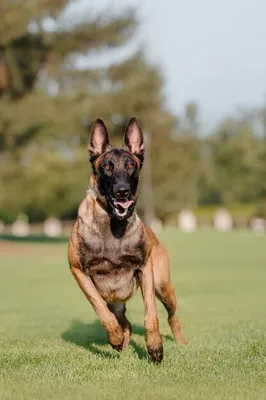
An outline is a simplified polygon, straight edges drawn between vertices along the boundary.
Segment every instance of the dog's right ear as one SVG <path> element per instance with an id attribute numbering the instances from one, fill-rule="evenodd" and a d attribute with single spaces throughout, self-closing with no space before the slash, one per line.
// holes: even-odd
<path id="1" fill-rule="evenodd" d="M 106 126 L 102 120 L 98 118 L 94 123 L 91 130 L 90 135 L 90 141 L 88 150 L 90 158 L 90 162 L 92 163 L 102 154 L 107 151 L 111 149 L 111 147 L 109 137 Z"/>

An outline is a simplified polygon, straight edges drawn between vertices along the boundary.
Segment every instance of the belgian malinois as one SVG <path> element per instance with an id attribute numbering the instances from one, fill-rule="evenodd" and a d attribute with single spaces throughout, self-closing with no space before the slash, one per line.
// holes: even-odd
<path id="1" fill-rule="evenodd" d="M 78 216 L 73 228 L 69 243 L 69 250 L 68 254 L 71 271 L 85 295 L 94 309 L 107 333 L 109 342 L 114 349 L 120 351 L 126 348 L 130 342 L 131 326 L 125 315 L 126 309 L 125 302 L 134 295 L 139 285 L 143 296 L 145 313 L 145 334 L 147 349 L 153 361 L 161 362 L 163 358 L 163 347 L 158 322 L 155 300 L 155 294 L 165 307 L 168 313 L 168 321 L 176 341 L 183 344 L 186 342 L 180 328 L 178 317 L 176 313 L 176 298 L 170 279 L 169 260 L 165 248 L 160 244 L 152 230 L 141 221 L 135 211 L 138 194 L 139 175 L 144 159 L 144 152 L 143 135 L 139 124 L 136 118 L 131 118 L 126 128 L 123 149 L 111 149 L 109 138 L 105 124 L 102 120 L 97 119 L 92 127 L 88 152 L 93 171 L 88 191 L 78 210 Z"/>

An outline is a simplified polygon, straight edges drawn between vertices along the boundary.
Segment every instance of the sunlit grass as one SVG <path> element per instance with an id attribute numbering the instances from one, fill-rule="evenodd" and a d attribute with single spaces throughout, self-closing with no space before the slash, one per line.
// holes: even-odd
<path id="1" fill-rule="evenodd" d="M 192 234 L 182 234 L 173 230 L 165 232 L 160 236 L 170 253 L 172 264 L 172 278 L 178 298 L 180 320 L 189 346 L 178 346 L 171 339 L 165 311 L 162 306 L 158 305 L 161 332 L 164 338 L 165 359 L 159 367 L 150 362 L 145 346 L 143 326 L 143 306 L 140 294 L 128 303 L 128 316 L 133 325 L 132 342 L 128 350 L 121 354 L 116 353 L 107 343 L 106 335 L 92 309 L 69 272 L 66 254 L 66 244 L 21 244 L 1 245 L 0 264 L 0 399 L 158 399 L 266 399 L 266 393 L 266 339 L 265 335 L 266 327 L 266 237 L 244 233 L 219 234 L 210 231 Z"/>

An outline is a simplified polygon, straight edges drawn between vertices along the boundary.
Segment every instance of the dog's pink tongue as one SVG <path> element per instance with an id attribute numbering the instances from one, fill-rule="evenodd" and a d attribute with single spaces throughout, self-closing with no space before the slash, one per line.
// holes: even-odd
<path id="1" fill-rule="evenodd" d="M 115 203 L 115 205 L 119 205 L 121 207 L 125 209 L 128 209 L 134 202 L 133 200 L 122 202 L 124 201 L 120 201 L 116 200 Z"/>

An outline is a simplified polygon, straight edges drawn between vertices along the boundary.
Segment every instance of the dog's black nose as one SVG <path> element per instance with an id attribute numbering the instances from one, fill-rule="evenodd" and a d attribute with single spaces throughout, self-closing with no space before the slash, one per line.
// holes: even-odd
<path id="1" fill-rule="evenodd" d="M 129 194 L 129 190 L 126 188 L 123 187 L 119 188 L 119 189 L 115 191 L 115 197 L 121 199 L 127 198 Z"/>
<path id="2" fill-rule="evenodd" d="M 118 182 L 114 184 L 113 189 L 114 196 L 118 199 L 125 199 L 129 196 L 130 192 L 130 188 L 127 182 L 121 180 L 121 181 Z"/>

